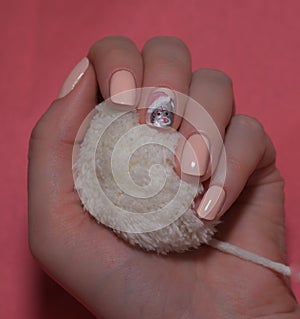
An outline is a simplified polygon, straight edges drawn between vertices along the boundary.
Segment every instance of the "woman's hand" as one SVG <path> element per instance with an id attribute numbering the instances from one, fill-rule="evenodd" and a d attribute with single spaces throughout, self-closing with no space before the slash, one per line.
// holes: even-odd
<path id="1" fill-rule="evenodd" d="M 224 185 L 219 185 L 218 179 L 213 177 L 209 187 L 197 210 L 200 217 L 206 219 L 222 218 L 224 222 L 219 227 L 218 238 L 227 241 L 276 261 L 285 263 L 285 243 L 283 213 L 283 181 L 275 165 L 275 152 L 271 141 L 258 121 L 245 115 L 234 115 L 232 82 L 223 72 L 208 69 L 192 72 L 189 52 L 185 44 L 175 38 L 163 37 L 153 38 L 146 43 L 141 53 L 129 39 L 118 37 L 110 37 L 97 42 L 91 49 L 88 55 L 70 75 L 59 95 L 39 121 L 32 132 L 29 154 L 29 228 L 30 244 L 33 254 L 47 272 L 99 318 L 213 318 L 300 318 L 300 312 L 286 279 L 267 269 L 204 246 L 198 250 L 187 253 L 162 256 L 145 252 L 127 245 L 106 228 L 99 225 L 83 211 L 79 198 L 75 192 L 72 171 L 72 151 L 78 129 L 85 118 L 97 103 L 98 87 L 104 100 L 113 95 L 112 101 L 123 107 L 136 107 L 136 98 L 133 94 L 122 100 L 116 93 L 142 86 L 165 87 L 188 95 L 203 105 L 216 124 L 224 141 L 227 154 L 227 173 Z M 181 141 L 177 149 L 181 170 L 186 178 L 200 176 L 203 181 L 209 177 L 207 154 L 203 152 L 189 152 Z M 185 138 L 193 137 L 190 144 L 196 148 L 204 144 L 197 128 L 189 124 L 190 120 L 197 123 L 197 112 L 192 106 L 175 103 L 175 115 L 171 122 L 172 127 L 179 130 Z M 140 110 L 140 121 L 153 125 L 146 110 Z M 192 162 L 197 162 L 196 169 Z"/>

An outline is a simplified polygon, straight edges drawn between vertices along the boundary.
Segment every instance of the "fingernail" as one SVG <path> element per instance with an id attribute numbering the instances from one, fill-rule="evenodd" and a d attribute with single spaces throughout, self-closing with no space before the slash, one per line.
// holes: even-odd
<path id="1" fill-rule="evenodd" d="M 69 74 L 65 81 L 64 82 L 60 91 L 57 98 L 61 98 L 65 96 L 73 90 L 77 84 L 88 68 L 89 64 L 89 60 L 85 57 L 77 64 Z"/>
<path id="2" fill-rule="evenodd" d="M 146 124 L 154 126 L 160 128 L 168 128 L 172 126 L 174 120 L 175 108 L 175 96 L 171 92 L 167 93 L 166 92 L 171 90 L 158 89 L 153 92 L 150 96 L 148 101 L 148 105 L 146 116 Z"/>
<path id="3" fill-rule="evenodd" d="M 209 157 L 208 147 L 203 137 L 199 134 L 194 134 L 187 139 L 184 145 L 182 154 L 181 159 L 181 171 L 186 174 L 196 176 L 202 176 L 206 173 L 208 165 Z"/>
<path id="4" fill-rule="evenodd" d="M 130 105 L 135 105 L 136 101 L 136 85 L 135 80 L 131 72 L 130 72 L 126 70 L 121 70 L 114 73 L 111 78 L 110 85 L 110 94 L 112 102 L 117 104 Z M 129 90 L 133 90 L 129 92 L 125 92 L 124 94 L 118 94 L 124 91 L 128 91 Z"/>
<path id="5" fill-rule="evenodd" d="M 217 216 L 221 209 L 224 203 L 225 199 L 225 192 L 223 188 L 215 185 L 216 186 L 211 186 L 207 191 L 203 197 L 199 206 L 197 210 L 197 213 L 200 218 L 207 220 L 214 220 Z"/>

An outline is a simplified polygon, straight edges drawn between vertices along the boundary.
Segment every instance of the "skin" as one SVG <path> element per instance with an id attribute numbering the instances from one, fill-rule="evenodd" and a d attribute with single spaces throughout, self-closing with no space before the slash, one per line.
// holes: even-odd
<path id="1" fill-rule="evenodd" d="M 129 69 L 135 77 L 137 86 L 164 86 L 188 94 L 204 105 L 216 123 L 224 139 L 228 157 L 227 177 L 224 187 L 227 196 L 221 213 L 223 222 L 219 227 L 218 238 L 227 241 L 276 261 L 286 263 L 285 248 L 283 193 L 284 182 L 275 165 L 275 152 L 271 141 L 258 121 L 247 116 L 234 114 L 232 84 L 230 79 L 220 71 L 202 70 L 192 72 L 189 52 L 184 43 L 175 38 L 161 37 L 150 39 L 145 45 L 141 53 L 128 38 L 110 37 L 97 42 L 90 50 L 88 57 L 90 61 L 89 68 L 72 91 L 62 98 L 55 100 L 33 130 L 30 142 L 28 183 L 29 191 L 29 241 L 32 253 L 47 273 L 88 308 L 96 317 L 113 319 L 122 318 L 203 318 L 207 319 L 244 318 L 271 318 L 300 319 L 300 311 L 286 278 L 262 267 L 204 246 L 198 250 L 179 255 L 158 256 L 132 247 L 120 240 L 109 230 L 97 224 L 81 207 L 79 198 L 73 188 L 73 179 L 71 166 L 73 145 L 77 131 L 81 123 L 97 102 L 97 90 L 99 86 L 103 98 L 109 98 L 109 82 L 112 74 L 119 69 Z M 176 123 L 183 135 L 188 136 L 193 129 L 186 122 Z M 185 113 L 198 117 L 191 108 Z M 141 123 L 144 115 L 141 111 Z M 250 146 L 245 149 L 245 143 Z"/>

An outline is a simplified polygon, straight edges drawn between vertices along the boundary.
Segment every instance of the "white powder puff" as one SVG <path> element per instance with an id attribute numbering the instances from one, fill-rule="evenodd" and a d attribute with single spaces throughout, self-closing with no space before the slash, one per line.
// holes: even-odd
<path id="1" fill-rule="evenodd" d="M 199 219 L 193 210 L 194 198 L 203 190 L 201 185 L 192 185 L 182 181 L 174 171 L 174 153 L 179 137 L 179 133 L 173 130 L 161 130 L 138 124 L 138 115 L 136 111 L 126 112 L 118 112 L 103 103 L 96 107 L 97 111 L 90 124 L 80 148 L 74 167 L 75 185 L 84 207 L 95 217 L 97 221 L 111 228 L 119 236 L 133 245 L 137 245 L 146 250 L 153 251 L 163 254 L 173 251 L 180 252 L 199 247 L 202 243 L 208 243 L 216 231 L 215 227 L 218 222 L 206 222 Z"/>
<path id="2" fill-rule="evenodd" d="M 181 180 L 174 171 L 174 153 L 179 137 L 179 133 L 173 130 L 159 130 L 138 123 L 138 115 L 136 111 L 126 112 L 116 111 L 109 106 L 109 101 L 105 101 L 96 107 L 95 112 L 79 149 L 74 146 L 73 159 L 73 169 L 75 186 L 85 209 L 100 223 L 110 228 L 120 237 L 131 244 L 138 246 L 148 251 L 155 251 L 161 254 L 165 254 L 172 251 L 181 252 L 206 244 L 219 250 L 268 268 L 287 276 L 291 275 L 290 267 L 273 261 L 228 243 L 219 241 L 213 238 L 218 221 L 203 221 L 198 218 L 193 209 L 195 197 L 203 191 L 202 184 L 189 184 Z"/>

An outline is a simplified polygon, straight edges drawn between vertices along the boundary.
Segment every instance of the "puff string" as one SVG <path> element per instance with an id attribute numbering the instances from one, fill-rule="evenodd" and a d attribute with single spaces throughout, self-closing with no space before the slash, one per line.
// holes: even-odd
<path id="1" fill-rule="evenodd" d="M 235 256 L 240 258 L 244 260 L 250 261 L 259 265 L 261 265 L 276 272 L 289 277 L 291 276 L 292 272 L 290 267 L 284 264 L 277 262 L 273 261 L 269 259 L 246 250 L 231 244 L 227 242 L 220 241 L 215 239 L 213 239 L 207 244 L 210 246 L 221 251 Z"/>

